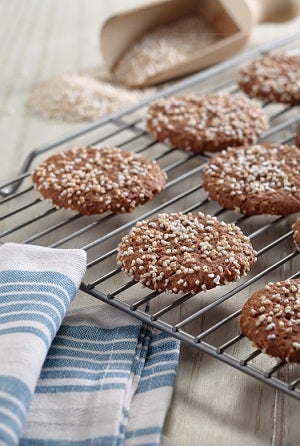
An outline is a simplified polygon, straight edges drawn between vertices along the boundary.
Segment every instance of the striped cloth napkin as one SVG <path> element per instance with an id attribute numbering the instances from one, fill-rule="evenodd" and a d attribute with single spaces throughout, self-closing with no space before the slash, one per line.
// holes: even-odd
<path id="1" fill-rule="evenodd" d="M 58 446 L 74 445 L 79 446 L 110 446 L 159 445 L 165 416 L 171 399 L 179 353 L 178 341 L 166 334 L 151 329 L 146 325 L 107 305 L 98 305 L 70 311 L 65 315 L 67 308 L 75 295 L 86 268 L 85 252 L 78 250 L 59 250 L 7 243 L 0 247 L 0 446 L 37 446 L 41 445 Z"/>

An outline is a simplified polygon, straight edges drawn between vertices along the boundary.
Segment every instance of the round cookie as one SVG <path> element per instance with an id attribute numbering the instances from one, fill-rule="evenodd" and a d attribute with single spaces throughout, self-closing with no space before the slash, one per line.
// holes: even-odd
<path id="1" fill-rule="evenodd" d="M 292 362 L 300 362 L 300 279 L 290 279 L 273 284 L 271 283 L 264 288 L 254 293 L 243 306 L 241 314 L 240 325 L 242 333 L 252 341 L 256 347 L 270 355 L 280 359 Z"/>
<path id="2" fill-rule="evenodd" d="M 237 146 L 255 143 L 260 135 L 268 128 L 267 118 L 263 110 L 253 102 L 242 97 L 222 94 L 213 94 L 201 95 L 191 94 L 184 96 L 164 98 L 150 104 L 148 111 L 146 125 L 149 132 L 153 138 L 180 149 L 197 153 L 202 152 L 216 152 L 231 146 Z"/>
<path id="3" fill-rule="evenodd" d="M 60 208 L 72 209 L 86 215 L 102 213 L 108 211 L 115 213 L 131 212 L 137 206 L 145 203 L 150 200 L 165 187 L 166 179 L 165 174 L 155 162 L 147 160 L 135 153 L 111 147 L 98 148 L 92 147 L 78 147 L 52 156 L 38 166 L 33 172 L 32 179 L 35 187 L 43 197 L 49 200 L 56 206 Z"/>
<path id="4" fill-rule="evenodd" d="M 300 80 L 300 57 L 293 56 L 289 56 L 285 54 L 270 54 L 258 57 L 242 68 L 238 74 L 238 84 L 243 91 L 251 97 L 255 97 L 268 102 L 273 102 L 286 103 L 296 105 L 300 105 L 300 90 L 299 86 Z"/>
<path id="5" fill-rule="evenodd" d="M 217 202 L 226 209 L 230 209 L 248 215 L 270 214 L 277 215 L 287 215 L 300 211 L 300 151 L 297 147 L 277 144 L 266 144 L 245 147 L 231 148 L 212 158 L 204 168 L 202 176 L 204 189 L 208 192 L 209 198 Z"/>
<path id="6" fill-rule="evenodd" d="M 298 217 L 296 221 L 293 225 L 293 229 L 294 233 L 293 238 L 294 238 L 294 242 L 298 250 L 300 250 L 300 217 Z"/>
<path id="7" fill-rule="evenodd" d="M 166 214 L 162 213 L 150 219 L 139 222 L 121 241 L 118 247 L 118 262 L 129 275 L 150 289 L 175 293 L 188 292 L 195 293 L 216 287 L 238 279 L 249 271 L 256 259 L 256 254 L 249 240 L 236 225 L 220 222 L 214 217 L 200 213 L 196 215 L 179 213 Z"/>

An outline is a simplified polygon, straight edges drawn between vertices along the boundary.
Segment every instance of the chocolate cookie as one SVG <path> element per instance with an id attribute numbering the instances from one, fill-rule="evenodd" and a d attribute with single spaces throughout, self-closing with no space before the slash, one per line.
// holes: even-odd
<path id="1" fill-rule="evenodd" d="M 299 216 L 293 226 L 294 234 L 294 242 L 298 250 L 300 250 L 300 218 Z"/>
<path id="2" fill-rule="evenodd" d="M 175 293 L 186 292 L 196 293 L 238 280 L 241 275 L 249 271 L 256 259 L 256 254 L 249 240 L 236 225 L 220 222 L 214 217 L 200 213 L 196 215 L 179 213 L 161 214 L 150 219 L 139 222 L 121 241 L 118 247 L 118 262 L 129 275 L 150 289 Z"/>
<path id="3" fill-rule="evenodd" d="M 244 305 L 242 309 L 240 323 L 242 333 L 250 339 L 255 345 L 259 349 L 274 357 L 291 362 L 300 362 L 300 280 L 295 279 L 293 280 L 287 280 L 268 285 L 264 288 L 254 293 Z"/>
<path id="4" fill-rule="evenodd" d="M 287 215 L 300 211 L 300 151 L 297 147 L 277 144 L 264 144 L 245 147 L 231 148 L 212 158 L 205 167 L 202 176 L 204 189 L 208 192 L 209 198 L 218 202 L 222 207 L 249 215 L 267 214 L 280 215 Z"/>
<path id="5" fill-rule="evenodd" d="M 295 140 L 295 144 L 299 149 L 300 147 L 300 125 L 297 126 L 297 131 Z"/>
<path id="6" fill-rule="evenodd" d="M 260 135 L 268 128 L 268 122 L 264 111 L 252 102 L 241 97 L 222 94 L 213 94 L 201 95 L 191 94 L 185 96 L 164 98 L 150 104 L 147 117 L 147 129 L 154 139 L 167 143 L 174 147 L 187 151 L 196 152 L 216 152 L 231 146 L 237 146 L 255 143 Z"/>
<path id="7" fill-rule="evenodd" d="M 238 81 L 240 88 L 250 96 L 258 98 L 264 101 L 286 103 L 294 105 L 300 104 L 300 57 L 293 56 L 289 56 L 285 54 L 271 54 L 261 56 L 255 59 L 241 69 L 238 75 Z"/>
<path id="8" fill-rule="evenodd" d="M 32 180 L 36 188 L 44 198 L 48 199 L 55 205 L 60 208 L 72 209 L 86 215 L 102 213 L 108 211 L 115 213 L 131 212 L 137 206 L 145 203 L 150 200 L 165 187 L 166 177 L 164 173 L 154 161 L 150 161 L 135 153 L 115 148 L 106 147 L 102 148 L 90 147 L 79 147 L 52 156 L 38 166 L 33 172 Z"/>

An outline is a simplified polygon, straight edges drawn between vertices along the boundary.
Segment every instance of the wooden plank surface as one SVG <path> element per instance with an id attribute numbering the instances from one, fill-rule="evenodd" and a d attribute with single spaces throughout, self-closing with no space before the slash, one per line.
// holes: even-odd
<path id="1" fill-rule="evenodd" d="M 1 0 L 0 4 L 1 116 L 0 127 L 1 137 L 0 160 L 1 170 L 0 183 L 15 176 L 25 156 L 35 147 L 79 128 L 81 124 L 69 124 L 42 119 L 29 112 L 26 106 L 26 100 L 31 89 L 39 81 L 60 73 L 75 72 L 96 75 L 103 72 L 103 68 L 98 39 L 100 25 L 107 16 L 125 6 L 123 1 L 117 0 Z M 249 446 L 257 445 L 280 446 L 295 446 L 299 444 L 300 430 L 298 420 L 300 403 L 217 361 L 183 344 L 172 405 L 166 421 L 164 433 L 175 445 L 182 446 L 214 445 Z M 300 20 L 296 19 L 284 25 L 260 25 L 254 32 L 248 47 L 254 47 L 300 29 Z M 134 6 L 145 2 L 136 0 L 126 0 L 126 7 Z M 91 303 L 92 299 L 86 297 L 85 304 Z"/>

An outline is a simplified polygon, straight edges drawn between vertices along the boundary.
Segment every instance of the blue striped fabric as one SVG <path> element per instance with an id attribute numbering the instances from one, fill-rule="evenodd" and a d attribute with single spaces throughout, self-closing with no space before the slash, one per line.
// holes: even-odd
<path id="1" fill-rule="evenodd" d="M 18 444 L 24 419 L 29 406 L 36 381 L 32 380 L 34 373 L 33 366 L 29 363 L 30 354 L 22 344 L 36 344 L 37 340 L 44 344 L 39 346 L 34 359 L 39 364 L 35 374 L 39 372 L 48 349 L 61 323 L 67 309 L 76 293 L 76 286 L 69 277 L 57 272 L 44 272 L 9 270 L 11 271 L 0 271 L 0 350 L 1 356 L 0 379 L 0 394 L 1 398 L 0 415 L 0 438 L 6 445 L 14 445 Z M 18 346 L 15 350 L 11 348 L 18 336 Z M 26 379 L 27 372 L 32 376 Z"/>
<path id="2" fill-rule="evenodd" d="M 51 393 L 75 391 L 80 392 L 92 392 L 111 389 L 125 389 L 130 372 L 130 367 L 134 360 L 137 338 L 139 334 L 139 325 L 134 325 L 115 329 L 115 342 L 109 330 L 96 327 L 80 326 L 75 327 L 63 325 L 49 351 L 35 393 Z M 106 340 L 103 346 L 103 338 Z"/>
<path id="3" fill-rule="evenodd" d="M 110 308 L 100 311 L 95 322 L 95 312 L 99 307 L 74 311 L 62 325 L 49 351 L 40 376 L 25 426 L 21 446 L 53 445 L 57 446 L 76 445 L 116 446 L 136 444 L 144 444 L 159 445 L 164 421 L 174 383 L 179 352 L 178 342 L 165 333 L 152 333 L 150 328 Z M 136 409 L 134 401 L 140 394 L 149 401 L 148 408 L 155 409 L 156 415 L 150 417 L 144 413 L 140 404 Z M 113 312 L 117 313 L 121 325 L 103 329 L 103 320 L 108 326 L 110 317 Z M 158 395 L 164 402 L 164 407 L 160 408 L 157 402 Z M 134 425 L 129 421 L 132 417 L 135 421 Z M 140 420 L 138 428 L 135 423 Z"/>
<path id="4" fill-rule="evenodd" d="M 165 416 L 170 402 L 179 354 L 179 343 L 167 334 L 154 331 L 147 326 L 109 306 L 83 307 L 75 311 L 66 312 L 78 288 L 86 267 L 86 257 L 84 252 L 79 250 L 55 250 L 24 245 L 6 244 L 0 250 L 0 446 L 68 446 L 114 446 L 159 445 Z"/>
<path id="5" fill-rule="evenodd" d="M 50 271 L 46 272 L 25 271 L 12 270 L 14 271 L 0 271 L 0 336 L 10 333 L 27 333 L 29 328 L 31 335 L 39 337 L 45 344 L 48 349 L 52 340 L 61 324 L 63 318 L 76 292 L 76 286 L 70 278 L 60 273 Z"/>
<path id="6" fill-rule="evenodd" d="M 18 443 L 26 413 L 28 409 L 31 398 L 31 392 L 27 385 L 20 379 L 9 376 L 0 376 L 0 439 L 6 444 L 12 445 Z"/>

